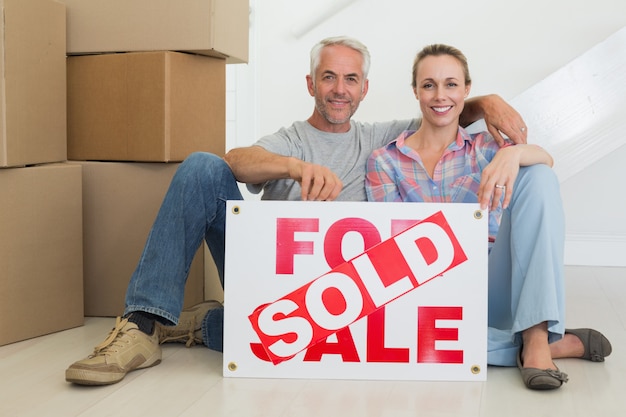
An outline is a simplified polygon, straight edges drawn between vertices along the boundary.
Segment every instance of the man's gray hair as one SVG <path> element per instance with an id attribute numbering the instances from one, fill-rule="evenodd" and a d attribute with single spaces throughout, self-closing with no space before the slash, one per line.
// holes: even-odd
<path id="1" fill-rule="evenodd" d="M 367 79 L 370 67 L 371 60 L 369 52 L 366 46 L 359 41 L 353 38 L 345 36 L 337 36 L 323 39 L 311 48 L 310 59 L 310 75 L 315 83 L 315 73 L 319 65 L 321 52 L 326 46 L 345 46 L 358 52 L 362 55 L 363 61 L 362 71 L 363 73 L 363 82 Z"/>

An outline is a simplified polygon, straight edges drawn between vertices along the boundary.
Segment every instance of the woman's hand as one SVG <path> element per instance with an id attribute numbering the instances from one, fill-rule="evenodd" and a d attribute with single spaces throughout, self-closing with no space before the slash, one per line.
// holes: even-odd
<path id="1" fill-rule="evenodd" d="M 488 209 L 495 210 L 497 207 L 501 198 L 504 194 L 504 199 L 502 204 L 503 210 L 508 207 L 513 191 L 515 181 L 519 172 L 520 162 L 521 147 L 513 146 L 509 146 L 499 150 L 496 154 L 493 159 L 483 170 L 481 176 L 481 181 L 478 192 L 478 201 L 482 210 Z"/>
<path id="2" fill-rule="evenodd" d="M 497 208 L 500 199 L 504 194 L 504 199 L 502 204 L 503 210 L 507 208 L 512 197 L 514 184 L 518 174 L 520 166 L 526 166 L 538 164 L 544 164 L 552 167 L 553 161 L 552 156 L 539 146 L 535 145 L 521 144 L 517 145 L 510 145 L 498 150 L 490 163 L 483 169 L 478 194 L 478 200 L 483 210 L 490 206 L 491 211 Z"/>

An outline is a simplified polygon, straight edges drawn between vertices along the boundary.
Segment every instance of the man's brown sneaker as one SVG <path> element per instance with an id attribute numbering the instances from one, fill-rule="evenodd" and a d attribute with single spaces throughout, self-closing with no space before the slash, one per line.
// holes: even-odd
<path id="1" fill-rule="evenodd" d="M 152 335 L 148 335 L 139 330 L 135 324 L 125 319 L 118 317 L 115 325 L 106 340 L 96 347 L 92 355 L 71 365 L 66 371 L 66 381 L 83 385 L 104 385 L 116 383 L 122 380 L 128 372 L 157 365 L 161 362 L 161 349 L 158 342 L 158 330 L 156 326 Z"/>
<path id="2" fill-rule="evenodd" d="M 195 344 L 203 344 L 201 329 L 202 321 L 209 310 L 223 306 L 220 302 L 211 300 L 202 302 L 182 311 L 180 316 L 178 325 L 174 326 L 167 326 L 157 323 L 156 325 L 158 329 L 159 337 L 159 343 L 176 342 L 185 343 L 187 347 L 193 346 Z"/>

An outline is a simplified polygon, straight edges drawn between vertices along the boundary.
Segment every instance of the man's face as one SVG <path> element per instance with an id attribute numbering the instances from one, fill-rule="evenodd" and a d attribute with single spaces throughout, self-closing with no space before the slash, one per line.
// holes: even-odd
<path id="1" fill-rule="evenodd" d="M 314 126 L 320 130 L 336 132 L 349 130 L 349 122 L 351 117 L 356 111 L 367 92 L 368 82 L 364 79 L 362 70 L 363 60 L 360 53 L 348 47 L 338 46 L 326 46 L 321 52 L 319 65 L 316 71 L 314 81 L 307 75 L 307 83 L 310 94 L 315 97 L 316 113 L 312 118 Z"/>

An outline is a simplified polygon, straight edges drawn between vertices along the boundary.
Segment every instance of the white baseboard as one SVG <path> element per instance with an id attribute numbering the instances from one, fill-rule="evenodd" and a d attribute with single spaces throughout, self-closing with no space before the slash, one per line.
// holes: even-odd
<path id="1" fill-rule="evenodd" d="M 626 267 L 626 235 L 590 234 L 567 234 L 565 242 L 565 265 L 592 266 Z"/>

